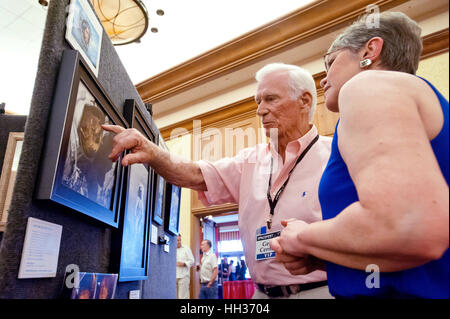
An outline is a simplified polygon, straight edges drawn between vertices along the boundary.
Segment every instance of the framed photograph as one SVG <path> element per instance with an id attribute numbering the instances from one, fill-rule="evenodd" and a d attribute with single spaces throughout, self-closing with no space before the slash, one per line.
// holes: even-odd
<path id="1" fill-rule="evenodd" d="M 72 290 L 71 299 L 114 299 L 115 292 L 117 284 L 118 274 L 109 274 L 93 273 L 79 272 L 76 274 L 77 278 L 75 280 L 75 286 Z"/>
<path id="2" fill-rule="evenodd" d="M 115 266 L 119 273 L 119 281 L 145 280 L 148 275 L 148 268 L 149 244 L 151 228 L 151 215 L 153 204 L 154 171 L 149 165 L 139 163 L 127 166 L 125 174 L 121 218 L 119 228 L 115 235 L 113 244 L 114 250 L 119 251 L 118 258 L 114 257 Z M 136 129 L 152 142 L 157 143 L 158 136 L 156 126 L 152 120 L 146 118 L 146 116 L 134 100 L 126 100 L 124 107 L 124 117 L 128 121 L 129 126 Z"/>
<path id="3" fill-rule="evenodd" d="M 155 202 L 153 212 L 153 221 L 160 225 L 164 225 L 164 215 L 166 200 L 165 201 L 166 195 L 166 191 L 167 183 L 163 177 L 157 175 L 155 179 Z M 159 132 L 159 136 L 157 145 L 163 149 L 168 151 L 168 149 L 160 133 Z"/>
<path id="4" fill-rule="evenodd" d="M 8 215 L 8 211 L 10 206 L 16 175 L 24 137 L 24 132 L 10 132 L 9 135 L 0 177 L 0 232 L 4 231 Z"/>
<path id="5" fill-rule="evenodd" d="M 66 30 L 65 37 L 74 50 L 78 50 L 85 60 L 87 64 L 96 76 L 98 76 L 99 63 L 103 31 L 103 28 L 94 11 L 88 2 L 88 0 L 71 0 L 69 8 L 69 14 L 66 23 Z"/>
<path id="6" fill-rule="evenodd" d="M 118 111 L 105 91 L 97 81 L 88 68 L 78 52 L 74 50 L 66 50 L 64 52 L 53 101 L 43 156 L 36 197 L 53 201 L 75 210 L 117 228 L 119 220 L 123 173 L 123 168 L 120 164 L 121 156 L 117 162 L 112 162 L 108 157 L 112 149 L 114 134 L 103 130 L 101 124 L 113 124 L 127 127 L 127 122 Z"/>
<path id="7" fill-rule="evenodd" d="M 163 225 L 164 219 L 163 221 L 164 215 L 165 200 L 166 190 L 166 183 L 165 179 L 158 175 L 156 175 L 155 190 L 155 202 L 153 212 L 153 221 L 160 225 Z"/>
<path id="8" fill-rule="evenodd" d="M 167 184 L 166 192 L 168 193 L 166 204 L 166 208 L 165 227 L 167 231 L 173 235 L 179 235 L 179 220 L 180 214 L 181 192 L 181 187 L 171 184 Z"/>

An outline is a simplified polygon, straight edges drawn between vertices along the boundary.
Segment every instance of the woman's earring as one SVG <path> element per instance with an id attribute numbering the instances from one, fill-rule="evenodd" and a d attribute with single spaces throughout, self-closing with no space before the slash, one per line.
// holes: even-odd
<path id="1" fill-rule="evenodd" d="M 360 62 L 360 67 L 363 68 L 370 66 L 372 63 L 373 62 L 369 59 L 365 59 L 361 61 Z"/>

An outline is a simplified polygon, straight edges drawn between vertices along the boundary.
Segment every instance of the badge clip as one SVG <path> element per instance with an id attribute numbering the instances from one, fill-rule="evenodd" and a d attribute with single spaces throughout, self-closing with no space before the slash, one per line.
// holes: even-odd
<path id="1" fill-rule="evenodd" d="M 267 227 L 270 231 L 272 223 L 272 218 L 270 217 L 266 219 L 266 220 Z"/>

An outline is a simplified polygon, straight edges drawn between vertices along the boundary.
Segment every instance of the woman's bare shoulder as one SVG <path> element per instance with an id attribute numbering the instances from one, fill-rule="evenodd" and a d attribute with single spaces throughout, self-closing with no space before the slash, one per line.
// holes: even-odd
<path id="1" fill-rule="evenodd" d="M 362 85 L 379 87 L 377 86 L 386 87 L 390 87 L 394 89 L 416 87 L 427 87 L 428 85 L 421 79 L 418 76 L 403 72 L 392 71 L 384 70 L 367 70 L 359 73 L 349 80 L 344 86 L 357 86 L 361 87 Z"/>
<path id="2" fill-rule="evenodd" d="M 421 78 L 415 75 L 402 72 L 375 70 L 367 70 L 356 75 L 343 86 L 340 93 L 340 111 L 344 112 L 348 111 L 346 106 L 350 100 L 365 102 L 358 104 L 362 106 L 366 105 L 372 108 L 378 108 L 383 109 L 389 105 L 396 105 L 396 107 L 386 109 L 386 114 L 397 111 L 402 112 L 411 111 L 411 108 L 406 109 L 402 106 L 408 105 L 417 109 L 428 136 L 431 140 L 440 130 L 443 123 L 443 116 L 438 99 L 432 88 Z M 359 110 L 364 112 L 364 106 Z"/>

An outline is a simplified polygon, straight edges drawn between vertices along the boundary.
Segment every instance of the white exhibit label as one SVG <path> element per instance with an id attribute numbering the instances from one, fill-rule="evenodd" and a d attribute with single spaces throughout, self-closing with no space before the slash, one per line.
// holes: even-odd
<path id="1" fill-rule="evenodd" d="M 132 290 L 130 291 L 129 292 L 129 299 L 140 299 L 140 290 Z"/>
<path id="2" fill-rule="evenodd" d="M 164 251 L 168 253 L 170 252 L 170 247 L 169 249 L 170 245 L 169 247 L 170 238 L 166 235 L 164 237 L 166 241 L 166 244 L 164 246 Z"/>
<path id="3" fill-rule="evenodd" d="M 56 277 L 57 268 L 62 230 L 62 226 L 34 218 L 30 217 L 28 219 L 24 243 L 18 277 L 19 279 L 32 278 L 39 278 Z"/>
<path id="4" fill-rule="evenodd" d="M 154 225 L 152 223 L 151 228 L 151 243 L 152 243 L 156 245 L 158 244 L 158 228 Z"/>

